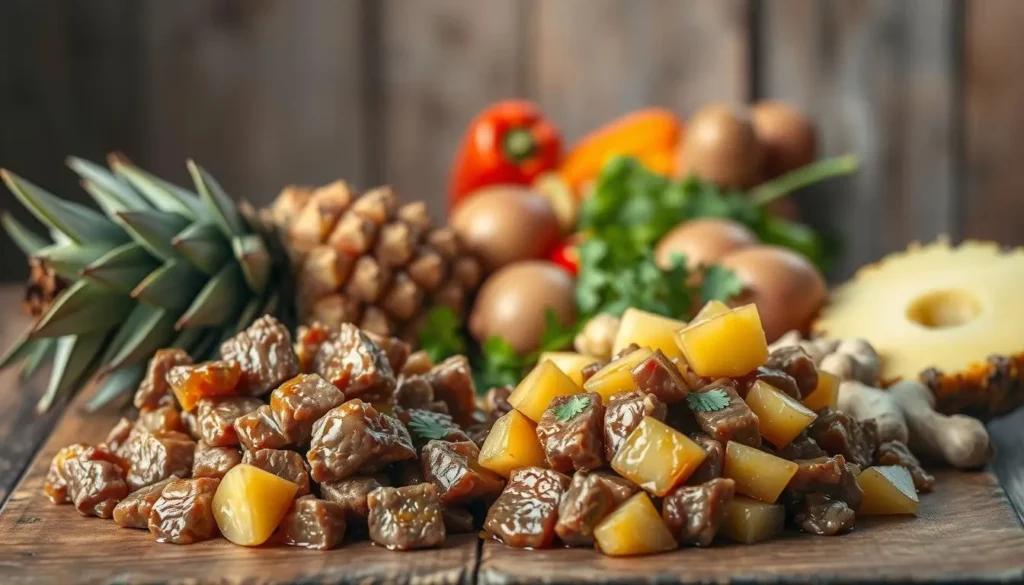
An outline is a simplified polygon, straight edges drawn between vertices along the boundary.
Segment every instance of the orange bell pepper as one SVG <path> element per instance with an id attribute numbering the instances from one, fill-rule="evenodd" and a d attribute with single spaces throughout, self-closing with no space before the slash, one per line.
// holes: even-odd
<path id="1" fill-rule="evenodd" d="M 577 194 L 585 183 L 596 178 L 607 161 L 615 155 L 634 156 L 648 169 L 661 174 L 670 175 L 674 171 L 677 146 L 682 132 L 682 121 L 672 112 L 663 108 L 646 108 L 626 115 L 598 129 L 581 139 L 568 154 L 559 172 Z"/>

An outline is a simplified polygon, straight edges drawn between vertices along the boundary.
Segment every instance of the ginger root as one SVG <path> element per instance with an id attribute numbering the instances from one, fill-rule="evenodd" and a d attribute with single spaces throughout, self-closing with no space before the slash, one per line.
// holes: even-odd
<path id="1" fill-rule="evenodd" d="M 620 327 L 620 319 L 612 315 L 601 313 L 590 319 L 576 336 L 573 345 L 577 352 L 606 360 L 611 359 L 613 346 Z"/>
<path id="2" fill-rule="evenodd" d="M 811 358 L 819 369 L 834 374 L 842 380 L 854 380 L 871 387 L 878 387 L 881 368 L 881 360 L 874 348 L 865 340 L 858 339 L 842 340 L 827 338 L 804 340 L 798 331 L 789 331 L 770 346 L 770 350 L 792 346 L 801 347 Z"/>
<path id="3" fill-rule="evenodd" d="M 885 442 L 897 440 L 905 444 L 908 443 L 908 425 L 903 412 L 895 398 L 886 391 L 855 380 L 846 380 L 840 384 L 838 408 L 860 421 L 874 419 L 877 424 L 880 442 Z"/>
<path id="4" fill-rule="evenodd" d="M 955 467 L 966 469 L 978 467 L 988 462 L 994 453 L 987 431 L 983 423 L 977 419 L 961 414 L 946 416 L 935 411 L 935 400 L 930 390 L 918 381 L 905 380 L 890 386 L 885 392 L 891 396 L 902 411 L 908 426 L 910 437 L 909 446 L 914 453 L 942 460 Z"/>

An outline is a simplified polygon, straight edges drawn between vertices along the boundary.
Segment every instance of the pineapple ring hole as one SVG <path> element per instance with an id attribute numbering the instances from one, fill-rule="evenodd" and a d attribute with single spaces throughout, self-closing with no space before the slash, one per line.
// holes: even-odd
<path id="1" fill-rule="evenodd" d="M 960 326 L 970 322 L 981 313 L 981 304 L 977 297 L 969 291 L 958 289 L 947 289 L 930 292 L 922 295 L 913 300 L 907 309 L 907 317 L 912 321 L 927 328 L 943 328 Z"/>

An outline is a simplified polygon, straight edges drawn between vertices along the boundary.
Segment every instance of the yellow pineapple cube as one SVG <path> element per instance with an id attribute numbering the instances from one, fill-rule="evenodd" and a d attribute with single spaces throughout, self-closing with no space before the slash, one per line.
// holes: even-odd
<path id="1" fill-rule="evenodd" d="M 780 449 L 785 447 L 816 419 L 817 415 L 811 410 L 793 398 L 761 380 L 757 380 L 752 385 L 746 397 L 746 404 L 758 417 L 761 436 Z"/>
<path id="2" fill-rule="evenodd" d="M 767 343 L 756 306 L 749 304 L 688 326 L 677 334 L 676 340 L 691 370 L 698 376 L 715 378 L 724 377 L 739 377 L 749 373 L 765 363 L 769 354 Z"/>
<path id="3" fill-rule="evenodd" d="M 779 533 L 784 529 L 785 521 L 785 507 L 781 504 L 771 504 L 737 494 L 727 505 L 722 524 L 719 530 L 719 534 L 736 541 L 748 544 L 764 541 Z"/>
<path id="4" fill-rule="evenodd" d="M 219 529 L 226 539 L 233 543 L 244 546 L 257 546 L 264 543 L 273 533 L 291 505 L 299 486 L 274 474 L 248 464 L 239 464 L 228 471 L 221 480 L 213 499 L 213 514 Z"/>
<path id="5" fill-rule="evenodd" d="M 691 321 L 691 323 L 696 323 L 728 312 L 730 309 L 724 302 L 717 300 L 711 300 L 706 303 L 694 317 Z"/>
<path id="6" fill-rule="evenodd" d="M 611 466 L 617 473 L 657 496 L 664 496 L 681 483 L 686 480 L 707 457 L 707 452 L 699 445 L 682 433 L 652 417 L 645 417 L 630 434 L 611 462 Z"/>
<path id="7" fill-rule="evenodd" d="M 632 370 L 643 361 L 653 355 L 653 351 L 649 348 L 640 348 L 619 359 L 612 361 L 585 382 L 583 387 L 585 392 L 595 392 L 601 396 L 603 404 L 607 405 L 613 395 L 622 392 L 634 390 L 636 386 L 632 374 Z"/>
<path id="8" fill-rule="evenodd" d="M 814 390 L 806 397 L 802 401 L 804 405 L 811 410 L 817 412 L 827 407 L 833 409 L 837 409 L 838 401 L 840 380 L 836 375 L 820 370 L 818 372 L 818 381 Z"/>
<path id="9" fill-rule="evenodd" d="M 543 361 L 533 368 L 529 374 L 522 380 L 508 397 L 509 404 L 535 422 L 539 422 L 541 417 L 554 398 L 581 393 L 583 389 L 571 380 L 562 370 L 551 361 Z"/>
<path id="10" fill-rule="evenodd" d="M 628 556 L 652 554 L 675 549 L 678 545 L 647 494 L 642 491 L 631 497 L 600 522 L 594 530 L 594 537 L 600 552 L 610 556 Z"/>
<path id="11" fill-rule="evenodd" d="M 539 357 L 538 362 L 551 361 L 571 379 L 577 385 L 582 386 L 583 382 L 582 371 L 585 367 L 601 360 L 598 358 L 584 354 L 572 352 L 542 352 Z"/>
<path id="12" fill-rule="evenodd" d="M 857 513 L 868 515 L 882 515 L 915 514 L 918 508 L 919 501 L 912 477 L 908 470 L 901 466 L 875 466 L 862 471 L 856 480 L 863 492 L 863 498 Z"/>
<path id="13" fill-rule="evenodd" d="M 508 478 L 513 470 L 523 467 L 547 467 L 545 453 L 536 436 L 536 424 L 517 410 L 512 410 L 496 421 L 480 450 L 478 461 L 481 466 Z"/>
<path id="14" fill-rule="evenodd" d="M 723 477 L 734 479 L 736 493 L 743 494 L 767 503 L 775 503 L 799 468 L 798 464 L 731 440 L 727 445 Z"/>
<path id="15" fill-rule="evenodd" d="M 622 315 L 618 332 L 613 343 L 612 351 L 613 355 L 633 343 L 640 347 L 648 347 L 653 350 L 661 350 L 671 360 L 676 361 L 682 357 L 682 353 L 678 345 L 675 341 L 675 334 L 686 326 L 685 322 L 640 310 L 635 308 L 628 308 Z"/>

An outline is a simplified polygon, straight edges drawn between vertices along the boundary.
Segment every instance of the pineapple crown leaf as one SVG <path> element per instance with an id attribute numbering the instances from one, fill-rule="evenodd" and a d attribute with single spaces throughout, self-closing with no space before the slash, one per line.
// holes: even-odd
<path id="1" fill-rule="evenodd" d="M 45 260 L 48 266 L 54 270 L 61 277 L 69 281 L 77 281 L 81 276 L 81 271 L 87 266 L 102 256 L 109 249 L 101 245 L 87 245 L 81 246 L 71 243 L 60 243 L 50 245 L 38 250 L 34 255 L 37 258 Z"/>
<path id="2" fill-rule="evenodd" d="M 191 327 L 216 326 L 223 324 L 225 316 L 234 316 L 240 308 L 236 304 L 236 299 L 244 297 L 246 287 L 241 270 L 237 264 L 227 264 L 213 278 L 209 279 L 194 299 L 188 308 L 177 321 L 175 326 L 178 330 Z"/>
<path id="3" fill-rule="evenodd" d="M 193 268 L 187 262 L 176 260 L 170 260 L 149 273 L 131 292 L 131 296 L 137 300 L 148 304 L 172 310 L 183 310 L 188 307 L 193 297 L 202 287 L 207 277 Z"/>
<path id="4" fill-rule="evenodd" d="M 36 323 L 31 333 L 32 337 L 57 337 L 101 331 L 106 331 L 118 325 L 128 314 L 132 307 L 132 303 L 126 303 L 124 297 L 102 286 L 86 280 L 79 280 L 73 284 L 58 297 L 49 309 Z"/>
<path id="5" fill-rule="evenodd" d="M 50 357 L 56 346 L 56 338 L 44 338 L 42 339 L 34 340 L 22 363 L 22 367 L 19 373 L 19 377 L 22 382 L 29 380 L 43 363 Z"/>
<path id="6" fill-rule="evenodd" d="M 188 225 L 188 220 L 180 215 L 150 210 L 119 211 L 115 217 L 133 239 L 158 259 L 166 261 L 178 257 L 177 251 L 172 244 L 171 240 Z"/>
<path id="7" fill-rule="evenodd" d="M 188 260 L 191 264 L 204 273 L 213 276 L 229 260 L 232 251 L 225 244 L 226 240 L 220 230 L 214 225 L 206 223 L 192 223 L 173 238 L 171 242 L 179 254 Z"/>
<path id="8" fill-rule="evenodd" d="M 110 220 L 94 210 L 79 204 L 61 199 L 13 173 L 3 169 L 0 174 L 11 191 L 27 209 L 48 227 L 62 234 L 72 241 L 81 244 L 87 242 L 98 242 L 121 243 L 127 240 L 127 235 Z"/>
<path id="9" fill-rule="evenodd" d="M 127 389 L 132 389 L 138 386 L 145 374 L 146 363 L 142 362 L 113 371 L 106 376 L 93 396 L 86 405 L 86 412 L 93 412 L 123 395 Z"/>
<path id="10" fill-rule="evenodd" d="M 48 245 L 48 241 L 32 232 L 12 215 L 5 211 L 0 214 L 0 224 L 11 239 L 26 256 L 31 256 L 39 250 Z"/>
<path id="11" fill-rule="evenodd" d="M 82 275 L 86 278 L 125 295 L 130 294 L 142 281 L 149 274 L 161 265 L 142 246 L 134 242 L 130 242 L 109 250 L 101 257 L 82 269 Z"/>
<path id="12" fill-rule="evenodd" d="M 106 336 L 107 331 L 95 331 L 90 333 L 60 337 L 56 342 L 56 348 L 50 381 L 46 391 L 37 405 L 37 411 L 42 412 L 48 410 L 58 398 L 68 395 L 78 383 L 89 376 L 89 367 L 102 349 Z"/>
<path id="13" fill-rule="evenodd" d="M 187 165 L 201 199 L 225 234 L 229 238 L 246 234 L 247 230 L 235 205 L 218 183 L 208 172 L 190 159 Z"/>
<path id="14" fill-rule="evenodd" d="M 41 339 L 34 339 L 30 336 L 31 328 L 21 334 L 10 347 L 8 347 L 0 357 L 0 369 L 4 369 L 15 363 L 24 360 L 30 353 L 34 345 L 45 340 Z"/>
<path id="15" fill-rule="evenodd" d="M 271 261 L 270 254 L 261 236 L 254 234 L 233 237 L 231 242 L 233 251 L 249 288 L 255 294 L 262 294 L 266 289 L 270 275 Z"/>
<path id="16" fill-rule="evenodd" d="M 182 188 L 160 179 L 133 165 L 122 156 L 112 155 L 110 159 L 110 165 L 115 173 L 130 183 L 147 202 L 147 206 L 166 213 L 174 213 L 197 221 L 204 216 L 203 206 L 196 195 Z"/>
<path id="17" fill-rule="evenodd" d="M 86 160 L 71 156 L 66 161 L 67 166 L 81 178 L 81 185 L 96 201 L 107 215 L 112 215 L 114 210 L 146 209 L 150 207 L 149 203 L 137 193 L 128 185 L 109 172 L 106 168 Z"/>
<path id="18" fill-rule="evenodd" d="M 165 346 L 174 336 L 173 322 L 175 318 L 167 310 L 138 302 L 107 346 L 101 360 L 106 369 L 116 369 L 132 363 L 151 352 Z M 150 349 L 156 343 L 158 347 Z"/>

